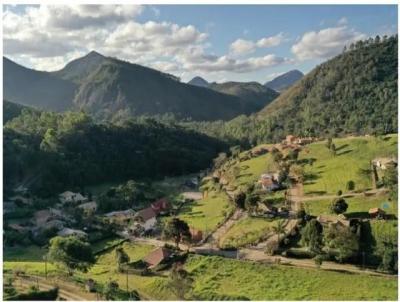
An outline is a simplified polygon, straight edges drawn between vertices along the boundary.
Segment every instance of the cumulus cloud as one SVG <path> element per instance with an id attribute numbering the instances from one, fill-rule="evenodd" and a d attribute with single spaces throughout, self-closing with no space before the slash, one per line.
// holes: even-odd
<path id="1" fill-rule="evenodd" d="M 263 38 L 257 41 L 257 46 L 261 48 L 275 47 L 276 46 L 280 45 L 284 40 L 284 34 L 282 33 L 280 33 L 274 36 Z"/>
<path id="2" fill-rule="evenodd" d="M 315 59 L 320 58 L 324 59 L 329 58 L 337 54 L 342 50 L 344 46 L 361 39 L 365 39 L 366 35 L 356 31 L 346 26 L 340 26 L 336 27 L 328 28 L 317 31 L 313 31 L 305 33 L 296 44 L 293 45 L 291 49 L 292 53 L 300 60 Z"/>
<path id="3" fill-rule="evenodd" d="M 282 33 L 277 34 L 277 35 L 269 37 L 265 37 L 255 41 L 240 39 L 235 40 L 230 46 L 230 53 L 233 55 L 243 55 L 247 54 L 252 53 L 258 48 L 268 48 L 277 46 L 281 44 L 284 40 L 284 34 Z"/>

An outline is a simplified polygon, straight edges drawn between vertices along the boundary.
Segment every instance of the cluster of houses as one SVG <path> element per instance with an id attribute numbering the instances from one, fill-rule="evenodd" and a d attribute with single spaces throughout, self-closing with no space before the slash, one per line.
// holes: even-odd
<path id="1" fill-rule="evenodd" d="M 317 139 L 312 137 L 299 137 L 292 135 L 287 135 L 285 139 L 282 141 L 282 145 L 287 145 L 285 146 L 294 145 L 299 145 L 301 146 L 309 144 L 313 142 L 317 141 Z"/>

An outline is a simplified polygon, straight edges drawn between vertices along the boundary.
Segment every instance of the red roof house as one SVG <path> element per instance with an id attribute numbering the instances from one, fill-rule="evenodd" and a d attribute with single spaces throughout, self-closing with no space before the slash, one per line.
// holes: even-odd
<path id="1" fill-rule="evenodd" d="M 193 242 L 198 242 L 202 240 L 203 238 L 203 234 L 201 230 L 198 230 L 194 228 L 190 227 L 190 231 L 189 229 L 191 236 L 191 238 Z"/>
<path id="2" fill-rule="evenodd" d="M 171 250 L 167 249 L 163 247 L 160 247 L 153 251 L 144 258 L 143 261 L 145 262 L 151 267 L 157 266 L 159 264 L 164 260 L 170 257 L 172 254 Z"/>
<path id="3" fill-rule="evenodd" d="M 156 214 L 159 214 L 164 212 L 170 209 L 170 204 L 166 198 L 162 198 L 158 200 L 151 204 L 151 208 L 153 209 Z"/>

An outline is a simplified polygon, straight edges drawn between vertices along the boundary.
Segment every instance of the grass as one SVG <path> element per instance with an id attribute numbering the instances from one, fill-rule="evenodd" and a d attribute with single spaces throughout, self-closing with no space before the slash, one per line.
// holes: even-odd
<path id="1" fill-rule="evenodd" d="M 31 246 L 22 247 L 18 246 L 14 247 L 5 247 L 3 250 L 3 260 L 6 261 L 16 261 L 23 262 L 28 261 L 35 262 L 39 262 L 43 261 L 43 257 L 47 252 L 47 250 L 35 245 L 29 245 Z"/>
<path id="2" fill-rule="evenodd" d="M 239 221 L 234 224 L 221 238 L 219 242 L 219 246 L 223 248 L 232 247 L 236 248 L 256 243 L 263 237 L 267 235 L 272 229 L 272 226 L 276 224 L 276 220 L 270 220 L 262 218 L 253 218 L 249 217 Z"/>
<path id="3" fill-rule="evenodd" d="M 193 276 L 195 280 L 194 287 L 195 300 L 244 300 L 248 299 L 255 300 L 397 300 L 397 279 L 365 275 L 346 274 L 315 269 L 306 269 L 282 266 L 268 265 L 252 262 L 246 262 L 218 257 L 207 257 L 195 255 L 189 257 L 185 267 Z"/>
<path id="4" fill-rule="evenodd" d="M 304 192 L 309 194 L 318 193 L 325 193 L 336 194 L 337 191 L 341 190 L 345 193 L 347 182 L 351 180 L 355 182 L 357 190 L 371 188 L 372 186 L 370 177 L 363 176 L 359 174 L 359 168 L 365 169 L 369 167 L 370 161 L 377 157 L 383 157 L 392 156 L 397 154 L 397 135 L 389 135 L 384 139 L 373 137 L 362 137 L 335 139 L 333 141 L 337 150 L 335 157 L 326 146 L 326 141 L 319 142 L 308 145 L 300 152 L 299 159 L 313 159 L 316 161 L 311 165 L 305 164 L 305 171 L 307 175 L 304 187 Z"/>
<path id="5" fill-rule="evenodd" d="M 219 193 L 211 191 L 207 197 L 200 200 L 189 203 L 182 207 L 179 218 L 187 222 L 189 225 L 206 233 L 216 228 L 219 223 L 222 222 L 225 217 L 225 214 L 232 210 L 232 207 L 229 202 L 227 195 L 224 193 Z"/>
<path id="6" fill-rule="evenodd" d="M 352 213 L 366 213 L 371 208 L 378 207 L 385 210 L 389 214 L 397 214 L 397 202 L 393 201 L 389 202 L 387 194 L 380 196 L 372 196 L 368 197 L 362 196 L 357 196 L 345 198 L 348 205 L 347 214 Z M 330 207 L 332 200 L 328 199 L 321 200 L 317 200 L 309 201 L 304 202 L 306 211 L 310 214 L 316 216 L 322 214 L 330 214 Z"/>
<path id="7" fill-rule="evenodd" d="M 92 244 L 91 245 L 94 254 L 95 253 L 96 253 L 103 250 L 104 249 L 117 245 L 123 241 L 124 240 L 118 237 L 112 237 L 114 238 L 109 238 L 98 241 Z"/>

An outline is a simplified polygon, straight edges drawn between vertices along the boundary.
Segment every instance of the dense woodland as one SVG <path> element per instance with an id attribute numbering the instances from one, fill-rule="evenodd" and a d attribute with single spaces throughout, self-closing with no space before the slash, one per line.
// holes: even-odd
<path id="1" fill-rule="evenodd" d="M 44 195 L 60 192 L 68 188 L 81 188 L 81 186 L 107 181 L 133 179 L 156 179 L 164 176 L 189 173 L 208 167 L 213 157 L 224 148 L 223 144 L 214 139 L 190 130 L 186 130 L 179 126 L 162 124 L 153 119 L 146 118 L 115 124 L 95 124 L 87 114 L 80 112 L 69 112 L 62 114 L 29 110 L 24 109 L 20 115 L 7 123 L 4 128 L 4 166 L 6 178 L 6 189 L 19 183 L 32 184 L 34 192 Z"/>
<path id="2" fill-rule="evenodd" d="M 397 132 L 397 101 L 398 97 L 397 84 L 397 59 L 398 39 L 397 35 L 389 37 L 378 37 L 355 43 L 344 49 L 342 54 L 318 66 L 293 86 L 268 105 L 259 114 L 248 116 L 240 116 L 228 122 L 202 122 L 186 124 L 191 128 L 232 143 L 240 143 L 244 145 L 278 141 L 289 133 L 306 136 L 337 136 L 349 134 L 381 134 Z"/>

